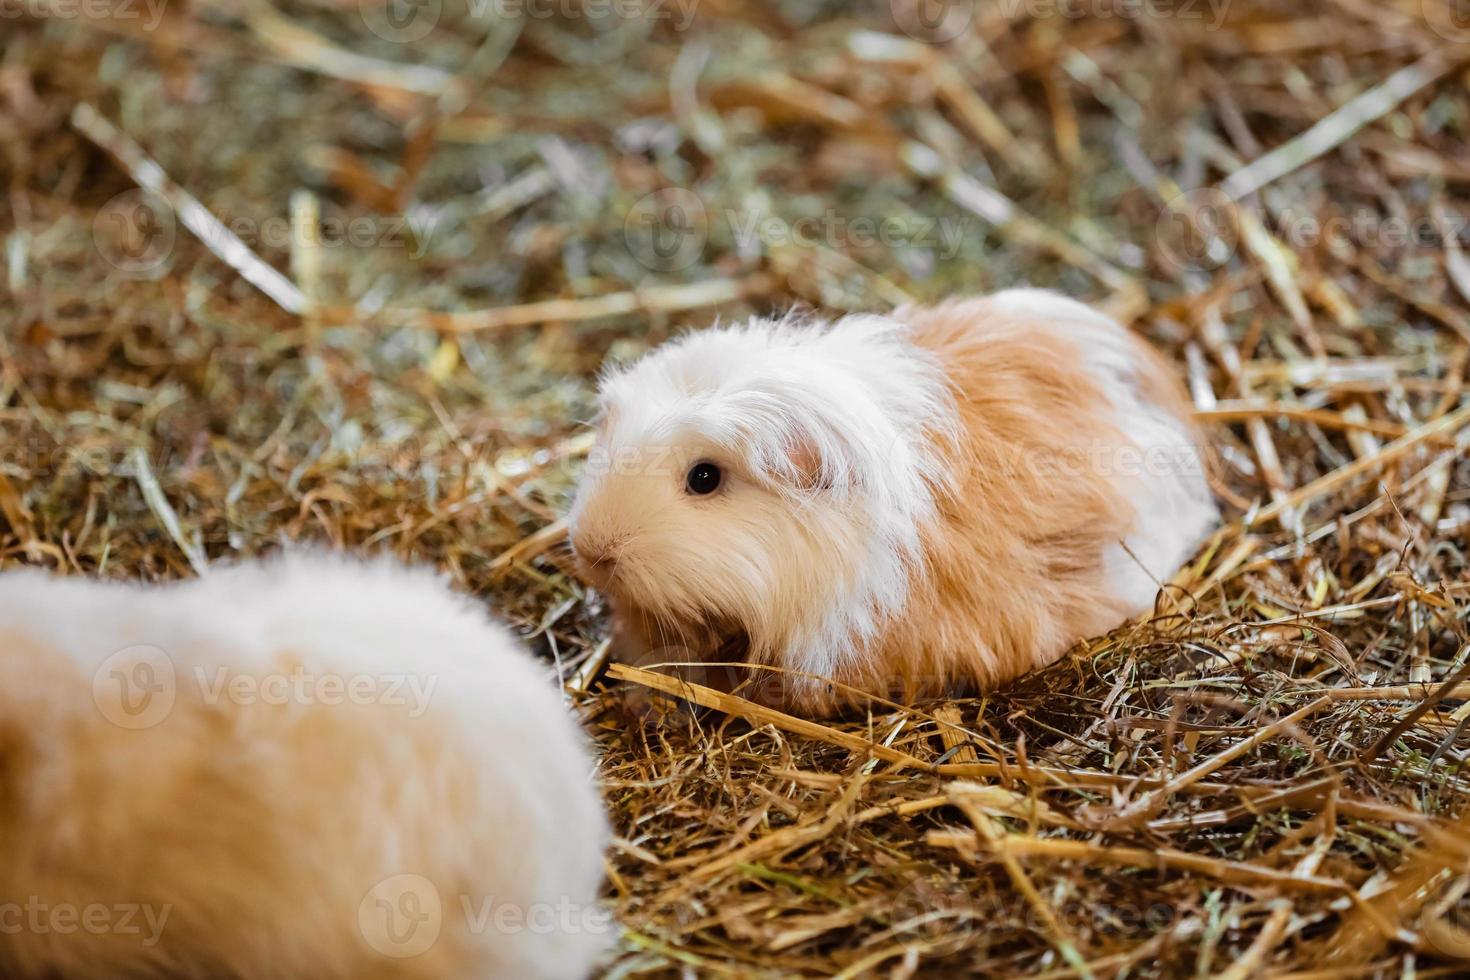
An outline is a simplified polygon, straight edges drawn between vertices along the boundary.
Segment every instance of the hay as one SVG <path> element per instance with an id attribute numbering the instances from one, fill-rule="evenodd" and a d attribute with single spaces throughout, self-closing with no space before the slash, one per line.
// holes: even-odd
<path id="1" fill-rule="evenodd" d="M 1463 976 L 1470 831 L 1464 820 L 1470 735 L 1470 506 L 1466 202 L 1470 36 L 1443 2 L 953 5 L 937 25 L 907 5 L 701 3 L 687 28 L 671 3 L 661 19 L 594 18 L 594 5 L 511 5 L 557 15 L 482 19 L 448 1 L 432 31 L 410 42 L 382 5 L 212 0 L 168 6 L 23 4 L 0 38 L 6 322 L 0 341 L 0 544 L 5 560 L 107 577 L 175 578 L 210 560 L 312 539 L 436 564 L 516 625 L 557 669 L 593 736 L 618 839 L 609 859 L 609 898 L 627 929 L 607 976 Z M 607 663 L 603 607 L 570 576 L 558 522 L 585 451 L 595 372 L 604 357 L 631 357 L 683 326 L 796 304 L 864 310 L 1023 283 L 1058 287 L 1125 316 L 1178 362 L 1222 461 L 1217 482 L 1230 522 L 1162 595 L 1156 621 L 1128 626 L 1002 692 L 815 724 L 713 690 Z"/>

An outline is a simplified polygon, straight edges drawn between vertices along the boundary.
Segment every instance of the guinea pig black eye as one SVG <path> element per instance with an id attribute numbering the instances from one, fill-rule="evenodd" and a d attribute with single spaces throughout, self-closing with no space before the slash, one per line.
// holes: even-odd
<path id="1" fill-rule="evenodd" d="M 690 493 L 697 495 L 707 495 L 714 492 L 720 485 L 722 478 L 722 471 L 717 465 L 707 462 L 701 462 L 692 467 L 687 474 L 686 485 Z"/>

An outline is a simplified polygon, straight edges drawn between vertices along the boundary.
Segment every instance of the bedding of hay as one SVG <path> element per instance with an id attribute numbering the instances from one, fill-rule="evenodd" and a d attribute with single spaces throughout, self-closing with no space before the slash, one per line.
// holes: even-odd
<path id="1" fill-rule="evenodd" d="M 1464 976 L 1470 964 L 1470 825 L 1463 824 L 1470 736 L 1470 453 L 1470 256 L 1470 20 L 1454 0 L 1001 0 L 991 3 L 685 0 L 0 0 L 0 240 L 0 544 L 5 562 L 115 578 L 189 576 L 206 562 L 312 540 L 434 563 L 516 625 L 557 670 L 596 742 L 615 831 L 607 894 L 625 929 L 605 976 Z M 596 369 L 711 319 L 786 308 L 869 309 L 1024 283 L 1057 287 L 1123 316 L 1177 361 L 1215 446 L 1228 524 L 1161 597 L 1156 622 L 1124 628 L 1002 692 L 812 725 L 722 695 L 606 664 L 604 608 L 570 574 L 559 521 L 585 452 Z"/>

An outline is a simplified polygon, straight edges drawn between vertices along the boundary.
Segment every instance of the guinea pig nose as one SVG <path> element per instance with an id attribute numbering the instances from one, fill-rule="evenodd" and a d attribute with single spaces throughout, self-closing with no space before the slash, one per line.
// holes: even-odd
<path id="1" fill-rule="evenodd" d="M 601 539 L 595 540 L 575 535 L 572 539 L 572 547 L 576 554 L 588 565 L 594 567 L 601 567 L 609 569 L 618 562 L 617 543 Z"/>

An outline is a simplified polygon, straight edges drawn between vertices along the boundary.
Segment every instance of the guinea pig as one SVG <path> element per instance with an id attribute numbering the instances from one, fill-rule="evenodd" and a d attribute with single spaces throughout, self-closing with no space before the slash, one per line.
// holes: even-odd
<path id="1" fill-rule="evenodd" d="M 734 648 L 750 663 L 784 668 L 777 685 L 755 683 L 756 698 L 803 713 L 826 714 L 872 695 L 905 697 L 990 689 L 1151 608 L 1158 590 L 1218 520 L 1184 393 L 1162 357 L 1118 323 L 1082 304 L 1045 290 L 1016 290 L 827 322 L 788 317 L 704 330 L 673 341 L 601 380 L 598 438 L 570 511 L 570 538 L 582 576 L 611 600 L 615 653 L 630 660 L 724 660 Z"/>
<path id="2" fill-rule="evenodd" d="M 150 587 L 53 578 L 26 570 L 0 575 L 0 976 L 10 978 L 324 978 L 583 978 L 617 931 L 609 911 L 597 904 L 607 827 L 587 746 L 550 678 L 504 629 L 428 572 L 310 553 L 214 570 L 200 580 Z"/>

